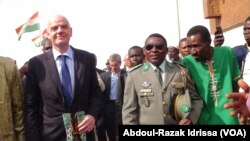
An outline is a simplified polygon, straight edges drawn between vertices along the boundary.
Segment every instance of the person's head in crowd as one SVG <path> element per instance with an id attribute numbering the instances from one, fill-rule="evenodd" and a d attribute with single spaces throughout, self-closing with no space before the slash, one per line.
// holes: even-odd
<path id="1" fill-rule="evenodd" d="M 210 46 L 211 42 L 211 36 L 208 30 L 205 26 L 199 25 L 193 27 L 188 31 L 187 36 L 187 46 L 190 50 L 191 55 L 198 61 L 202 61 L 209 60 L 211 59 L 213 54 L 213 50 Z"/>
<path id="2" fill-rule="evenodd" d="M 115 53 L 111 55 L 110 55 L 109 59 L 109 63 L 112 73 L 118 74 L 120 72 L 120 68 L 122 61 L 121 60 L 121 56 L 119 54 Z"/>
<path id="3" fill-rule="evenodd" d="M 171 61 L 179 61 L 180 60 L 179 53 L 179 49 L 174 46 L 168 46 L 168 56 Z"/>
<path id="4" fill-rule="evenodd" d="M 50 39 L 46 38 L 44 40 L 43 38 L 42 45 L 42 49 L 43 53 L 45 53 L 52 49 L 52 44 Z"/>
<path id="5" fill-rule="evenodd" d="M 167 43 L 166 39 L 160 34 L 158 33 L 154 33 L 150 35 L 149 35 L 145 42 L 145 44 L 143 48 L 146 59 L 149 62 L 155 66 L 159 66 L 165 59 L 166 55 L 168 51 L 167 47 Z"/>
<path id="6" fill-rule="evenodd" d="M 128 69 L 132 67 L 128 54 L 125 54 L 124 58 L 123 62 L 124 60 L 124 68 Z"/>
<path id="7" fill-rule="evenodd" d="M 111 71 L 110 64 L 109 63 L 109 59 L 107 59 L 106 64 L 105 62 L 106 68 L 102 69 L 105 71 Z"/>
<path id="8" fill-rule="evenodd" d="M 93 53 L 95 60 L 95 66 L 97 66 L 97 56 Z"/>
<path id="9" fill-rule="evenodd" d="M 144 60 L 145 57 L 143 52 L 143 48 L 139 46 L 132 46 L 128 51 L 129 61 L 130 59 L 131 65 L 132 67 L 137 66 L 135 65 L 141 64 L 145 61 Z"/>
<path id="10" fill-rule="evenodd" d="M 97 58 L 96 54 L 93 53 L 95 61 L 95 63 L 96 71 L 100 74 L 104 72 L 106 71 L 104 70 L 100 70 L 102 69 L 97 68 Z"/>
<path id="11" fill-rule="evenodd" d="M 187 46 L 187 38 L 182 38 L 179 42 L 179 46 L 178 44 L 179 48 L 179 52 L 182 58 L 183 57 L 184 57 L 190 54 L 190 51 L 188 47 Z"/>
<path id="12" fill-rule="evenodd" d="M 248 47 L 250 47 L 250 16 L 246 18 L 243 26 L 243 31 L 244 37 Z"/>
<path id="13" fill-rule="evenodd" d="M 47 28 L 48 37 L 51 41 L 52 45 L 53 48 L 61 53 L 62 53 L 66 52 L 70 45 L 70 39 L 72 36 L 72 28 L 70 25 L 69 21 L 64 16 L 60 15 L 56 15 L 52 17 L 51 17 L 48 23 Z"/>
<path id="14" fill-rule="evenodd" d="M 247 58 L 248 55 L 250 50 L 250 16 L 249 16 L 244 20 L 243 27 L 243 35 L 245 40 L 244 44 L 238 45 L 234 47 L 233 46 L 233 50 L 235 54 L 237 60 L 238 66 L 241 72 L 241 77 L 244 78 L 249 78 L 245 76 L 249 74 L 244 72 L 244 71 L 248 70 L 246 65 L 247 65 L 249 60 Z"/>

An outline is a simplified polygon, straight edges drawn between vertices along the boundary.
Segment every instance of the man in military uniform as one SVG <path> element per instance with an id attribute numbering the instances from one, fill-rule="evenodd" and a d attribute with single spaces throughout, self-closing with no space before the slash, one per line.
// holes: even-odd
<path id="1" fill-rule="evenodd" d="M 0 56 L 0 110 L 1 108 L 0 117 L 1 117 L 0 124 L 0 141 L 25 141 L 24 133 L 23 114 L 23 94 L 21 82 L 18 70 L 16 63 L 12 58 Z"/>
<path id="2" fill-rule="evenodd" d="M 140 124 L 144 125 L 157 124 L 172 124 L 187 125 L 196 124 L 198 118 L 201 110 L 203 103 L 196 90 L 194 84 L 189 75 L 184 67 L 179 65 L 168 62 L 164 59 L 167 53 L 167 40 L 161 35 L 156 33 L 150 35 L 146 40 L 143 48 L 146 58 L 147 62 L 138 66 L 129 72 L 126 81 L 124 95 L 124 100 L 122 112 L 123 124 L 127 125 L 132 124 L 136 125 Z M 156 74 L 156 69 L 159 74 Z"/>

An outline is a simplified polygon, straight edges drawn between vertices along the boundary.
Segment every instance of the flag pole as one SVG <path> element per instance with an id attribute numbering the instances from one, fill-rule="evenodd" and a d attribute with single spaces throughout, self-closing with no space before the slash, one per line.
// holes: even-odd
<path id="1" fill-rule="evenodd" d="M 177 20 L 178 30 L 178 38 L 180 41 L 180 25 L 179 12 L 179 4 L 178 0 L 176 0 L 177 16 Z"/>

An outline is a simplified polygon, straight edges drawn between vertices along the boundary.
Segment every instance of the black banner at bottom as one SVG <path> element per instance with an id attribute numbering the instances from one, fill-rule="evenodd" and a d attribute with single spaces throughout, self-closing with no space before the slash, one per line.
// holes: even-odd
<path id="1" fill-rule="evenodd" d="M 189 137 L 214 139 L 218 140 L 222 140 L 232 138 L 239 140 L 249 140 L 250 138 L 250 125 L 197 125 L 187 126 L 159 125 L 120 125 L 119 128 L 119 140 L 122 141 L 128 141 L 132 139 L 155 139 L 158 140 L 156 141 L 165 140 L 170 137 L 173 138 L 178 138 Z"/>

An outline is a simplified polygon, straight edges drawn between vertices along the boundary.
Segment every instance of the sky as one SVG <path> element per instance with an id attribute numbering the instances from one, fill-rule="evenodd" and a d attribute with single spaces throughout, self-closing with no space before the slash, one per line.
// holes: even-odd
<path id="1" fill-rule="evenodd" d="M 168 46 L 177 46 L 179 39 L 185 37 L 188 30 L 195 25 L 203 25 L 210 29 L 209 20 L 204 18 L 203 7 L 203 0 L 117 0 L 0 0 L 0 39 L 0 55 L 10 57 L 16 60 L 19 68 L 32 57 L 42 53 L 41 47 L 35 47 L 34 43 L 31 40 L 42 32 L 46 27 L 48 18 L 55 14 L 62 14 L 68 19 L 73 29 L 73 34 L 70 43 L 73 47 L 95 53 L 97 57 L 97 68 L 104 69 L 106 61 L 111 54 L 116 53 L 120 54 L 123 59 L 129 48 L 135 45 L 143 47 L 145 39 L 152 33 L 160 33 L 165 37 L 168 43 Z M 36 11 L 39 11 L 40 17 L 41 30 L 23 34 L 21 40 L 18 42 L 18 37 L 15 31 L 16 28 L 27 21 Z M 225 45 L 235 45 L 244 43 L 242 31 L 242 27 L 231 32 L 225 33 Z"/>

